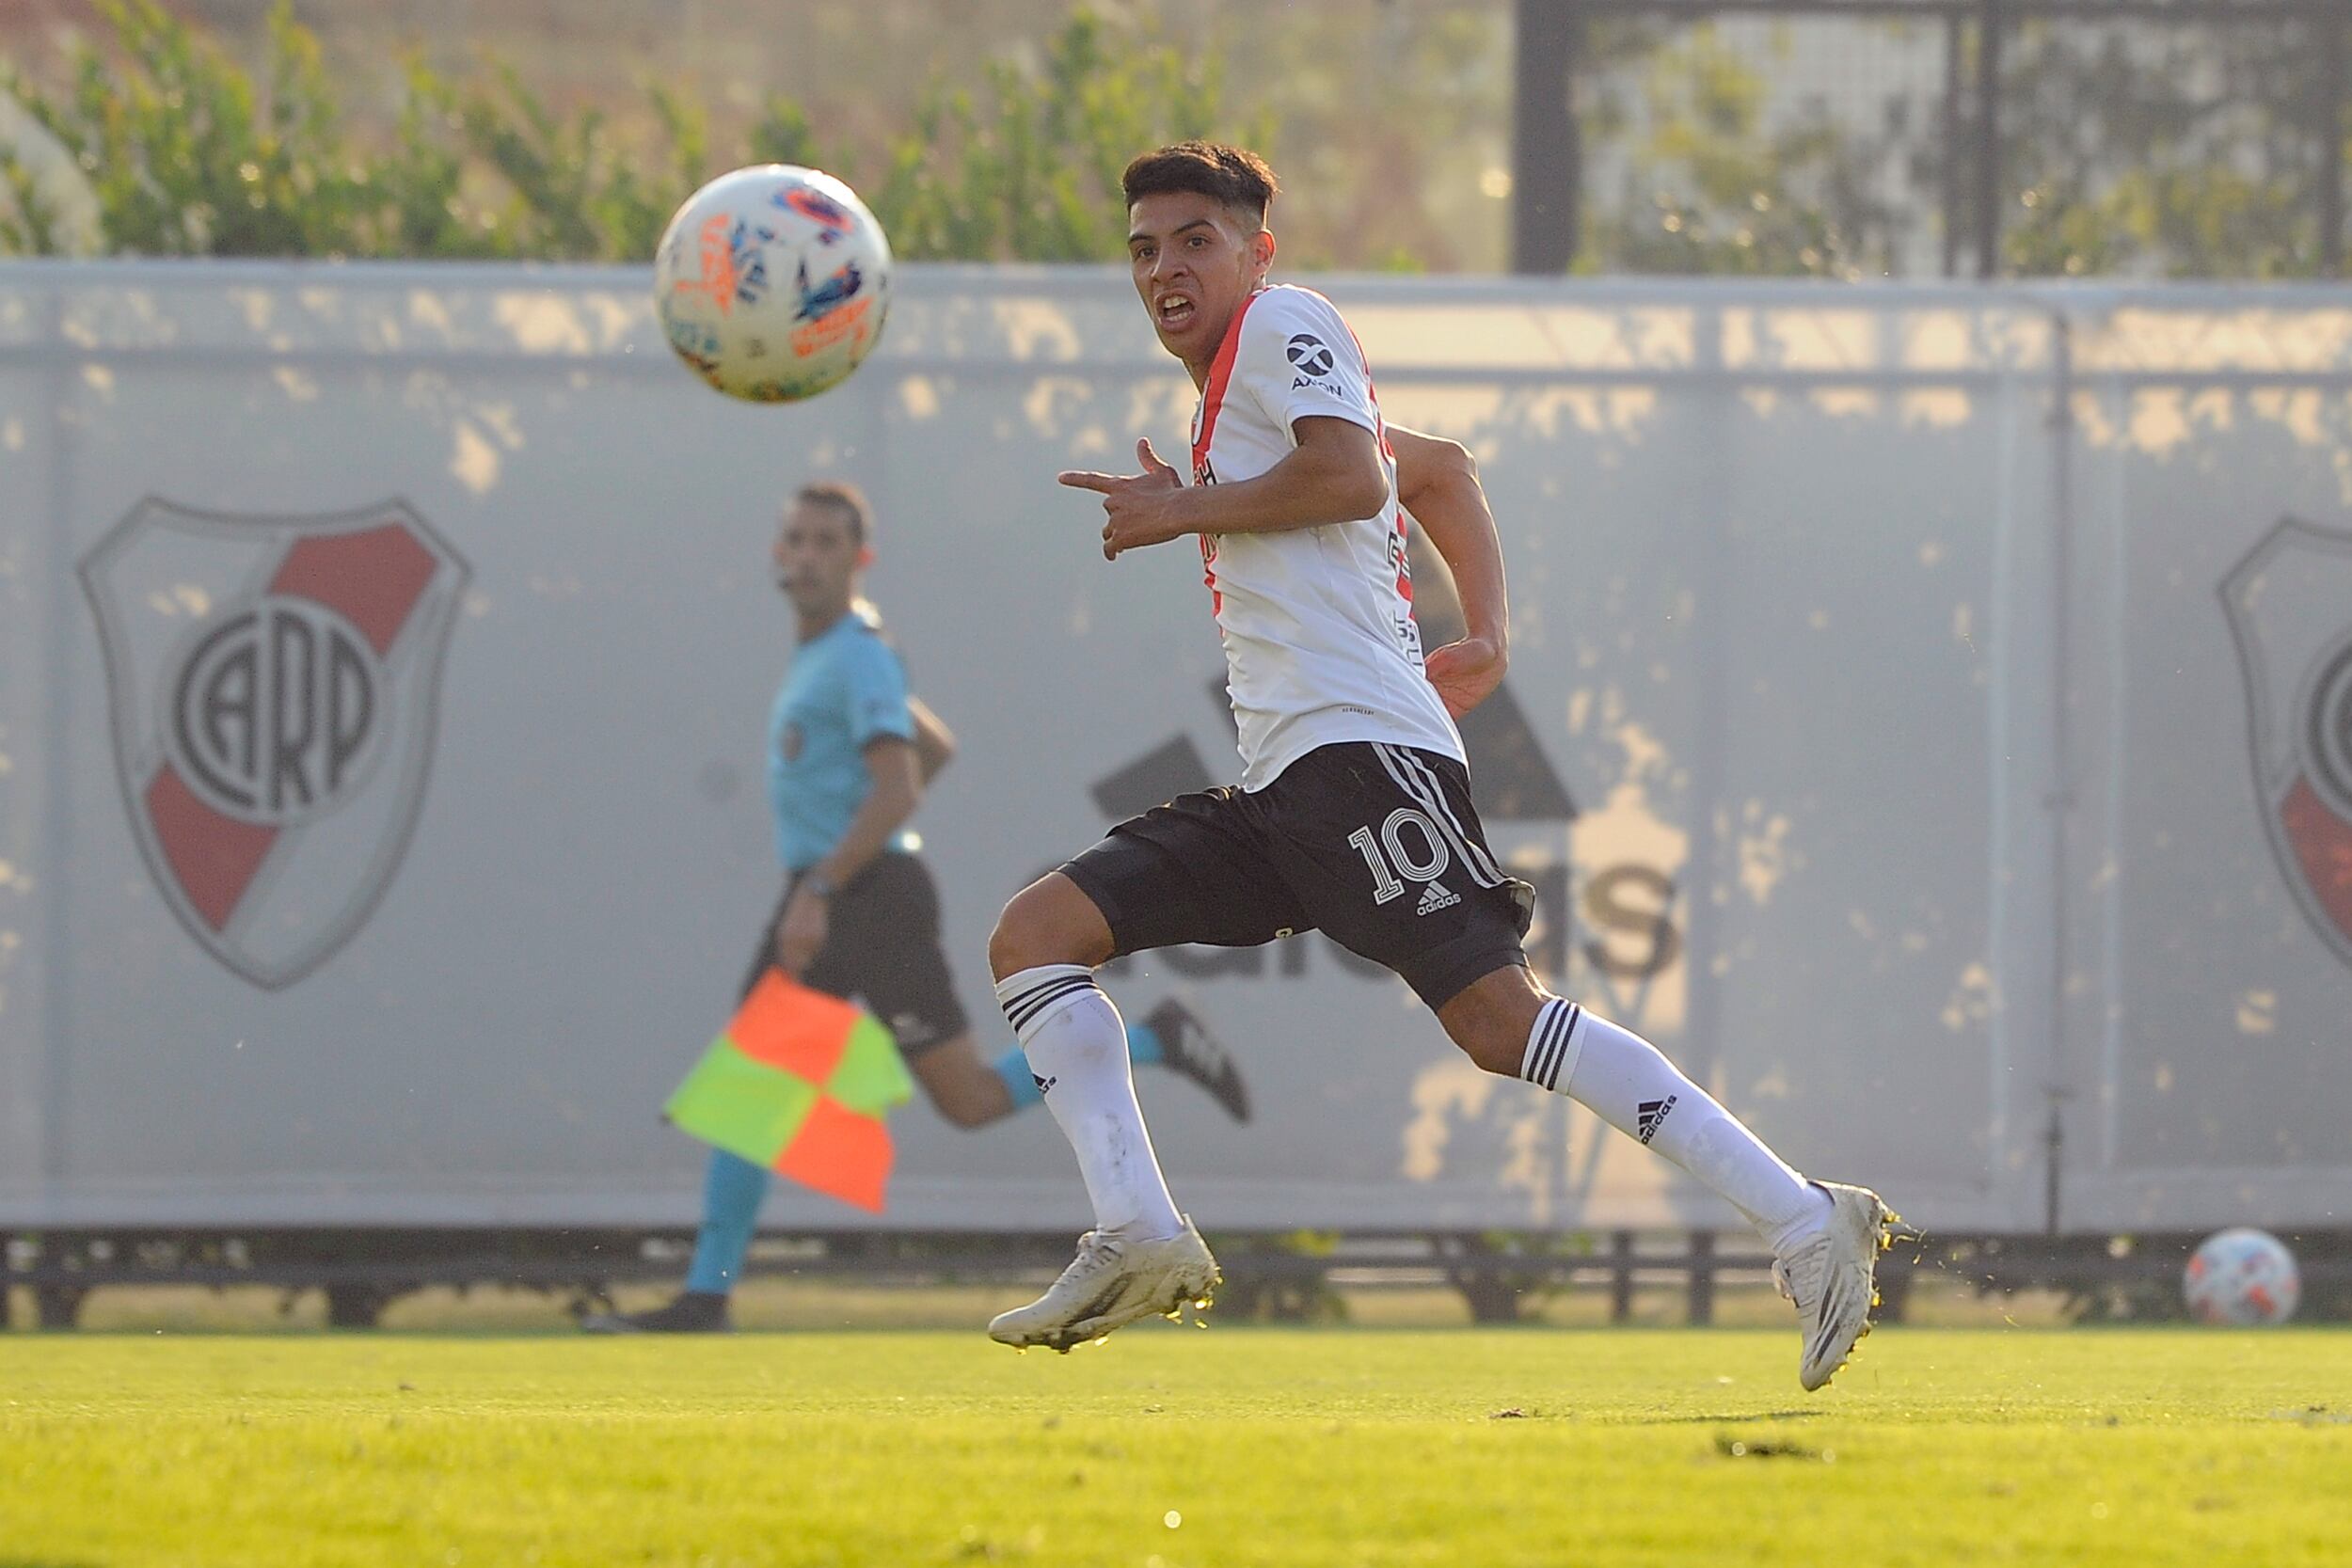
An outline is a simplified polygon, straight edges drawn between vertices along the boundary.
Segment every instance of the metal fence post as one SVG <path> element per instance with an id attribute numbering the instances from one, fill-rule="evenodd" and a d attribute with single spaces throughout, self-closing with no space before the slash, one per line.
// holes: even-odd
<path id="1" fill-rule="evenodd" d="M 1957 277 L 1963 224 L 1962 167 L 1963 72 L 1963 60 L 1966 36 L 1964 20 L 1958 11 L 1946 17 L 1945 42 L 1945 94 L 1942 114 L 1943 154 L 1941 162 L 1942 274 L 1946 278 Z"/>
<path id="2" fill-rule="evenodd" d="M 1996 276 L 1999 261 L 2001 161 L 1997 114 L 2004 0 L 1982 0 L 1978 24 L 1979 43 L 1976 82 L 1977 185 L 1977 228 L 1978 277 L 1985 280 Z"/>
<path id="3" fill-rule="evenodd" d="M 48 594 L 44 679 L 48 682 L 41 798 L 39 896 L 42 925 L 41 1040 L 39 1171 L 43 1206 L 56 1202 L 70 1164 L 67 1137 L 74 1055 L 71 1014 L 73 977 L 72 907 L 73 881 L 69 867 L 76 802 L 69 736 L 74 735 L 80 691 L 72 677 L 81 586 L 75 571 L 76 467 L 83 446 L 78 404 L 80 366 L 58 356 L 46 369 L 49 396 L 47 561 Z M 69 290 L 63 277 L 49 279 L 44 348 L 57 351 L 69 343 Z"/>
<path id="4" fill-rule="evenodd" d="M 2345 29 L 2343 16 L 2332 12 L 2315 16 L 2320 71 L 2316 121 L 2320 141 L 2319 175 L 2320 273 L 2327 277 L 2342 277 L 2344 258 L 2344 175 Z"/>
<path id="5" fill-rule="evenodd" d="M 1715 1234 L 1700 1230 L 1690 1237 L 1687 1291 L 1689 1325 L 1696 1328 L 1712 1324 L 1715 1295 Z"/>
<path id="6" fill-rule="evenodd" d="M 2051 444 L 2051 760 L 2046 804 L 2051 814 L 2051 974 L 2047 1000 L 2051 1075 L 2047 1087 L 2049 1117 L 2045 1144 L 2045 1228 L 2050 1235 L 2060 1233 L 2065 1140 L 2065 1105 L 2076 1089 L 2069 1045 L 2068 1006 L 2074 901 L 2069 895 L 2072 848 L 2072 817 L 2075 803 L 2073 745 L 2075 678 L 2073 625 L 2074 500 L 2074 319 L 2068 305 L 2048 306 L 2052 322 L 2052 403 L 2045 425 Z"/>
<path id="7" fill-rule="evenodd" d="M 1631 1322 L 1634 1291 L 1635 1237 L 1633 1231 L 1621 1229 L 1613 1233 L 1610 1257 L 1612 1260 L 1610 1321 L 1613 1325 Z"/>
<path id="8" fill-rule="evenodd" d="M 1512 271 L 1523 274 L 1557 275 L 1567 271 L 1579 247 L 1581 139 L 1573 107 L 1571 76 L 1583 23 L 1576 0 L 1514 0 L 1515 43 L 1512 158 Z"/>

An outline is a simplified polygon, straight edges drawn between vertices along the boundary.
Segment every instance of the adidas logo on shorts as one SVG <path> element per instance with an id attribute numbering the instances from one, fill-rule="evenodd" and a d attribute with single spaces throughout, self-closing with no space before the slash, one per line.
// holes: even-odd
<path id="1" fill-rule="evenodd" d="M 1461 896 L 1448 889 L 1440 882 L 1433 880 L 1425 884 L 1416 911 L 1417 915 L 1423 915 L 1456 905 L 1461 902 Z"/>

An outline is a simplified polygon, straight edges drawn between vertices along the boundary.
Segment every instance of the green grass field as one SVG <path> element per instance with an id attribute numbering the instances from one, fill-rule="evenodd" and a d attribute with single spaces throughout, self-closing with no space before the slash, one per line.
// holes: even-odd
<path id="1" fill-rule="evenodd" d="M 111 1565 L 813 1564 L 1262 1565 L 1975 1564 L 2341 1564 L 2352 1560 L 2352 1334 L 1883 1329 L 1825 1395 L 1795 1387 L 1793 1334 L 1740 1331 L 1178 1331 L 1154 1323 L 1066 1357 L 1002 1352 L 973 1333 L 764 1334 L 683 1341 L 383 1336 L 0 1336 L 0 1568 Z"/>

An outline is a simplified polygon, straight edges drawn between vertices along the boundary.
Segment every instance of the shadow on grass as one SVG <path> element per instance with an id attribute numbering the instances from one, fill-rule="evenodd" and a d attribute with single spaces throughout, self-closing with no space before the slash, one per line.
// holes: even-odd
<path id="1" fill-rule="evenodd" d="M 1721 1425 L 1750 1421 L 1799 1421 L 1818 1418 L 1828 1413 L 1818 1409 L 1781 1409 L 1718 1413 L 1703 1415 L 1629 1418 L 1621 1424 L 1639 1425 L 1689 1425 L 1693 1424 Z M 6 1563 L 0 1563 L 0 1568 L 7 1568 Z"/>

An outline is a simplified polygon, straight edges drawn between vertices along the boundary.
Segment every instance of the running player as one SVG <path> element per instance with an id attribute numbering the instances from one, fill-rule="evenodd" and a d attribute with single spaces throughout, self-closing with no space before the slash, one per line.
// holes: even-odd
<path id="1" fill-rule="evenodd" d="M 990 1332 L 1001 1343 L 1065 1349 L 1142 1317 L 1204 1300 L 1220 1277 L 1209 1249 L 1171 1199 L 1136 1104 L 1118 1011 L 1092 976 L 1111 958 L 1179 942 L 1250 945 L 1315 928 L 1401 974 L 1479 1067 L 1571 1096 L 1724 1196 L 1768 1241 L 1803 1324 L 1800 1379 L 1810 1389 L 1831 1378 L 1868 1325 L 1875 1266 L 1892 1217 L 1872 1192 L 1805 1180 L 1645 1040 L 1539 987 L 1522 951 L 1534 890 L 1503 872 L 1483 840 L 1454 716 L 1494 689 L 1508 655 L 1500 542 L 1468 454 L 1454 444 L 1383 426 L 1362 349 L 1331 303 L 1307 289 L 1266 282 L 1277 246 L 1265 221 L 1276 181 L 1261 158 L 1231 147 L 1184 142 L 1138 158 L 1124 171 L 1132 277 L 1158 337 L 1200 388 L 1188 486 L 1141 441 L 1137 475 L 1063 473 L 1060 482 L 1103 495 L 1104 557 L 1197 535 L 1227 660 L 1242 760 L 1241 785 L 1184 796 L 1142 815 L 1010 900 L 990 942 L 998 996 L 1078 1162 L 1097 1218 L 1072 1265 L 1040 1300 L 996 1317 Z M 1402 494 L 1457 578 L 1470 635 L 1424 659 L 1408 596 Z"/>
<path id="2" fill-rule="evenodd" d="M 905 827 L 929 782 L 954 753 L 953 736 L 909 690 L 903 669 L 859 590 L 872 553 L 871 513 L 862 494 L 844 483 L 803 486 L 783 518 L 773 550 L 777 583 L 795 610 L 799 646 L 771 710 L 769 732 L 770 794 L 787 889 L 755 947 L 743 993 L 773 964 L 827 994 L 858 998 L 888 1025 L 931 1103 L 955 1126 L 977 1128 L 1038 1102 L 1042 1091 L 1017 1046 L 990 1063 L 977 1054 L 940 946 L 938 895 Z M 728 1327 L 728 1298 L 749 1247 L 770 1173 L 724 1150 L 714 1150 L 707 1173 L 703 1219 L 684 1291 L 667 1305 L 643 1313 L 594 1315 L 581 1323 L 590 1332 L 715 1331 Z M 1236 1066 L 1185 1007 L 1170 998 L 1125 1033 L 1126 1052 L 1136 1061 L 1159 1064 L 1200 1084 L 1235 1120 L 1248 1120 L 1247 1094 Z"/>

